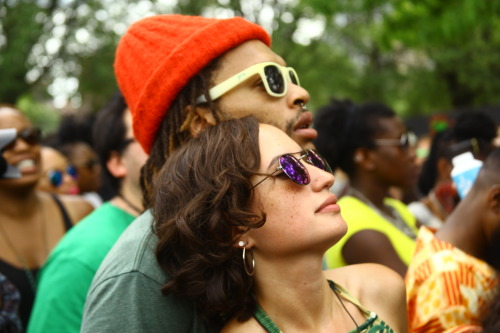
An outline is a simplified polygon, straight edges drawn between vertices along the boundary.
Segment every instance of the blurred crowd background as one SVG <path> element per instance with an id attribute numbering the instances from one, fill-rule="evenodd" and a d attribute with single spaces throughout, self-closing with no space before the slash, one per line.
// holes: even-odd
<path id="1" fill-rule="evenodd" d="M 418 135 L 427 131 L 430 115 L 443 114 L 453 116 L 455 111 L 467 108 L 480 108 L 499 120 L 498 93 L 500 86 L 500 66 L 496 58 L 500 43 L 500 1 L 457 0 L 453 2 L 397 0 L 345 0 L 329 1 L 307 0 L 182 0 L 132 1 L 116 0 L 90 1 L 68 0 L 1 0 L 0 5 L 0 101 L 19 106 L 45 134 L 55 131 L 63 114 L 91 115 L 101 108 L 116 89 L 112 63 L 117 42 L 130 24 L 143 17 L 155 14 L 181 13 L 222 18 L 236 16 L 242 16 L 265 27 L 273 38 L 273 49 L 300 73 L 301 83 L 311 94 L 310 110 L 314 110 L 327 103 L 332 97 L 357 101 L 379 101 L 391 106 Z"/>

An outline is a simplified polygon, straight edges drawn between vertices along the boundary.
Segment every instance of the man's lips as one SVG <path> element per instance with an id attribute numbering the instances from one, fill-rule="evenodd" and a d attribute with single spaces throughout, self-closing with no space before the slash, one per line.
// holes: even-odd
<path id="1" fill-rule="evenodd" d="M 337 203 L 337 197 L 332 194 L 316 209 L 315 213 L 327 213 L 329 212 L 340 213 L 340 207 Z"/>
<path id="2" fill-rule="evenodd" d="M 316 138 L 318 134 L 316 130 L 309 127 L 311 126 L 313 117 L 311 112 L 303 112 L 299 118 L 293 129 L 298 135 L 302 137 L 311 140 L 317 139 Z"/>

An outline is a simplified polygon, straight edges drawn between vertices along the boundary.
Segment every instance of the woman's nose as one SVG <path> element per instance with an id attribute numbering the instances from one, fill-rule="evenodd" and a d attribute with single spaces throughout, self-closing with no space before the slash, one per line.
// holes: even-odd
<path id="1" fill-rule="evenodd" d="M 311 175 L 312 180 L 310 181 L 312 182 L 315 189 L 316 190 L 323 190 L 321 189 L 326 188 L 328 189 L 333 186 L 335 179 L 334 175 L 333 174 L 329 172 L 313 166 L 309 167 L 309 171 Z M 315 169 L 313 170 L 310 169 Z"/>

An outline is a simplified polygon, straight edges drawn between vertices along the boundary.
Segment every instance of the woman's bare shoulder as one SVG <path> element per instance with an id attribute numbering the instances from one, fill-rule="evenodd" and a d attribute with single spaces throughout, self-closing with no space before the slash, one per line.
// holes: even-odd
<path id="1" fill-rule="evenodd" d="M 357 290 L 361 292 L 365 291 L 374 292 L 378 290 L 386 290 L 387 284 L 390 283 L 395 283 L 400 286 L 404 286 L 404 281 L 396 272 L 391 269 L 379 264 L 365 263 L 367 264 L 360 264 L 350 265 L 339 268 L 327 270 L 324 272 L 326 277 L 345 287 L 347 290 Z"/>
<path id="2" fill-rule="evenodd" d="M 404 281 L 399 274 L 387 267 L 377 264 L 360 264 L 358 265 L 351 265 L 331 270 L 325 271 L 325 276 L 329 279 L 331 279 L 342 286 L 366 308 L 377 313 L 398 332 L 405 332 L 407 323 L 406 320 L 406 291 Z"/>
<path id="3" fill-rule="evenodd" d="M 74 224 L 78 223 L 82 219 L 87 215 L 93 211 L 93 206 L 86 200 L 82 197 L 78 195 L 60 195 L 59 198 L 63 204 L 67 211 L 70 217 Z"/>

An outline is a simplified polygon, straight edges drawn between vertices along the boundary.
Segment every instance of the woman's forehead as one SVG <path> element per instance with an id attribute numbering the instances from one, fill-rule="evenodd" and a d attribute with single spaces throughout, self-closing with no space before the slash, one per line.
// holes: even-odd
<path id="1" fill-rule="evenodd" d="M 300 146 L 294 141 L 285 133 L 281 130 L 271 125 L 265 124 L 259 124 L 259 144 L 261 156 L 261 166 L 266 167 L 276 156 L 299 151 L 301 150 Z"/>

